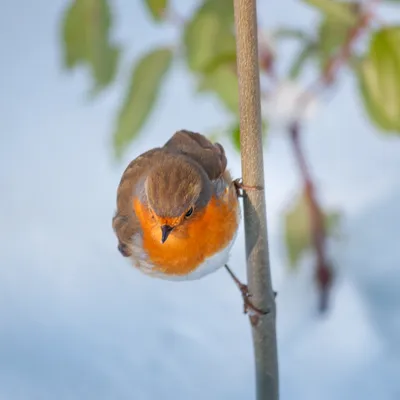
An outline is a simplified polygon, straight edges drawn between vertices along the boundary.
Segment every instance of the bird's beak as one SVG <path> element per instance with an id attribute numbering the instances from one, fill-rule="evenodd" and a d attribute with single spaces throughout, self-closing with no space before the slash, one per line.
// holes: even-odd
<path id="1" fill-rule="evenodd" d="M 168 225 L 164 225 L 160 227 L 162 228 L 161 229 L 162 233 L 161 243 L 164 243 L 167 239 L 170 233 L 173 229 L 174 228 Z"/>

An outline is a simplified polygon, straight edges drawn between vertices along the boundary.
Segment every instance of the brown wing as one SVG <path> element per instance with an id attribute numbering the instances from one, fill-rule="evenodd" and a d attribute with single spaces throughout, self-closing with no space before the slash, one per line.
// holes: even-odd
<path id="1" fill-rule="evenodd" d="M 204 169 L 211 180 L 215 180 L 221 177 L 225 170 L 227 165 L 227 161 L 223 147 L 218 143 L 214 144 L 201 134 L 184 130 L 182 130 L 175 133 L 169 141 L 164 146 L 168 151 L 181 153 L 190 157 L 200 164 Z"/>
<path id="2" fill-rule="evenodd" d="M 155 148 L 139 156 L 130 163 L 125 170 L 121 178 L 117 191 L 117 209 L 112 221 L 112 227 L 118 239 L 118 248 L 122 255 L 126 257 L 130 256 L 129 244 L 133 235 L 141 231 L 140 224 L 133 209 L 132 200 L 132 194 L 135 186 L 142 175 L 153 161 L 153 157 L 164 150 L 159 148 Z"/>

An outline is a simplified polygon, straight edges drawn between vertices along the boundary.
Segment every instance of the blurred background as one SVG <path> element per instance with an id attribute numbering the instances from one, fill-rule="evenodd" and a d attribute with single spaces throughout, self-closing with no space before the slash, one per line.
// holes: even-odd
<path id="1" fill-rule="evenodd" d="M 235 61 L 231 2 L 191 0 L 156 1 L 52 0 L 16 2 L 5 0 L 1 3 L 0 191 L 0 400 L 94 399 L 254 399 L 253 347 L 248 319 L 242 313 L 242 298 L 223 269 L 199 281 L 179 283 L 151 279 L 132 268 L 117 250 L 111 226 L 117 185 L 128 162 L 149 148 L 162 145 L 176 130 L 187 129 L 203 133 L 224 144 L 233 176 L 240 177 Z M 334 1 L 285 1 L 275 2 L 258 1 L 263 101 L 266 189 L 270 253 L 274 288 L 277 292 L 277 320 L 281 399 L 309 400 L 400 399 L 400 256 L 399 237 L 400 215 L 400 63 L 399 6 L 393 1 L 337 5 Z M 305 178 L 293 151 L 293 132 L 297 133 L 315 190 L 315 197 L 301 201 Z M 243 225 L 231 256 L 231 266 L 241 279 L 246 280 Z M 315 202 L 331 221 L 322 232 L 312 232 L 310 202 Z M 322 234 L 325 244 L 323 266 L 317 262 L 312 238 Z M 331 279 L 314 278 L 322 268 Z M 321 296 L 328 300 L 321 310 Z M 305 92 L 307 101 L 297 101 Z"/>

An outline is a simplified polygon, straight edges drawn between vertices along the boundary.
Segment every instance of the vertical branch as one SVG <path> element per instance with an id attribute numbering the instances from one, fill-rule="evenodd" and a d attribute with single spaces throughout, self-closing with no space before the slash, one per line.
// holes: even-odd
<path id="1" fill-rule="evenodd" d="M 248 289 L 252 296 L 252 302 L 256 307 L 269 311 L 266 315 L 260 316 L 256 315 L 250 316 L 254 346 L 256 377 L 256 391 L 258 400 L 277 400 L 279 396 L 279 386 L 276 333 L 276 306 L 272 288 L 268 249 L 265 195 L 264 190 L 249 190 L 244 197 L 244 218 L 247 264 Z M 256 0 L 234 0 L 234 8 L 236 32 L 237 58 L 237 66 L 239 89 L 240 134 L 243 184 L 249 186 L 264 187 L 264 178 L 262 136 L 259 68 L 258 57 L 257 22 Z"/>

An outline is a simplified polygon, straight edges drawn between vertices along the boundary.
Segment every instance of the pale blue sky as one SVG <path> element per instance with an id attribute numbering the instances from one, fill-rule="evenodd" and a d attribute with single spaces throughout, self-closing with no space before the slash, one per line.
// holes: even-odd
<path id="1" fill-rule="evenodd" d="M 176 36 L 173 28 L 155 29 L 148 21 L 138 1 L 115 1 L 118 23 L 117 36 L 126 49 L 119 83 L 91 104 L 85 97 L 90 84 L 85 72 L 65 73 L 61 68 L 57 26 L 66 1 L 16 2 L 5 0 L 1 7 L 0 189 L 0 400 L 51 399 L 195 399 L 253 399 L 253 363 L 249 327 L 241 312 L 241 298 L 223 270 L 198 282 L 178 284 L 151 279 L 131 269 L 118 253 L 110 222 L 115 202 L 115 189 L 127 161 L 150 147 L 163 143 L 176 129 L 185 128 L 202 132 L 223 125 L 227 118 L 211 97 L 193 97 L 195 85 L 182 67 L 175 68 L 164 87 L 154 118 L 146 125 L 144 134 L 133 144 L 121 165 L 112 161 L 109 135 L 131 61 L 152 45 L 169 42 Z M 278 293 L 278 322 L 282 400 L 310 400 L 399 399 L 399 380 L 400 292 L 398 236 L 400 188 L 400 140 L 381 136 L 366 121 L 350 76 L 342 75 L 340 91 L 309 125 L 305 133 L 307 151 L 324 205 L 344 210 L 346 239 L 331 248 L 339 269 L 330 313 L 323 319 L 315 318 L 315 298 L 306 260 L 299 275 L 291 276 L 285 268 L 280 214 L 299 184 L 290 149 L 280 132 L 272 132 L 266 157 L 267 198 L 273 279 Z M 314 14 L 296 1 L 276 3 L 259 2 L 260 19 L 271 28 L 285 22 L 307 26 L 314 21 Z M 244 278 L 243 231 L 233 250 L 234 269 Z M 240 176 L 240 162 L 229 143 L 225 143 L 234 175 Z M 174 2 L 188 11 L 196 2 Z"/>

